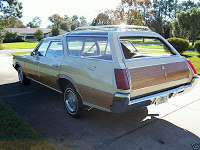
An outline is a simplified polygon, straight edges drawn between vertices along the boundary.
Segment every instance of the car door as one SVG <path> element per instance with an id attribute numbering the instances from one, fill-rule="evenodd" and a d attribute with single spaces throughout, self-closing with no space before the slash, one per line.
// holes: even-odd
<path id="1" fill-rule="evenodd" d="M 57 77 L 59 73 L 60 67 L 61 61 L 62 63 L 63 55 L 63 47 L 61 39 L 56 41 L 51 41 L 45 55 L 45 57 L 40 57 L 39 61 L 38 66 L 40 81 L 42 83 L 48 86 L 57 90 L 59 90 L 59 88 L 57 84 Z"/>
<path id="2" fill-rule="evenodd" d="M 32 79 L 39 81 L 38 66 L 39 61 L 40 57 L 44 57 L 47 49 L 49 45 L 49 41 L 44 41 L 40 42 L 36 48 L 31 54 L 32 55 L 27 56 L 27 61 L 26 59 L 24 70 L 25 68 L 24 72 L 26 73 L 26 76 Z"/>

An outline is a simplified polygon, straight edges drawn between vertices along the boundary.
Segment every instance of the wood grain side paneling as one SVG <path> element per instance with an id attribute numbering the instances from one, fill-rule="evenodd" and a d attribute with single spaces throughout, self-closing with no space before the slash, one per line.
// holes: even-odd
<path id="1" fill-rule="evenodd" d="M 58 85 L 57 81 L 57 77 L 44 73 L 40 72 L 40 75 L 38 81 L 42 83 L 55 89 L 59 91 L 61 91 Z"/>
<path id="2" fill-rule="evenodd" d="M 110 109 L 110 107 L 113 103 L 113 98 L 114 94 L 108 93 L 97 89 L 82 85 L 78 84 L 77 85 L 77 89 L 83 101 L 96 105 L 102 107 L 109 109 Z"/>
<path id="3" fill-rule="evenodd" d="M 160 65 L 150 66 L 138 68 L 129 69 L 131 77 L 131 90 L 134 90 L 142 88 L 151 86 L 168 82 L 173 81 L 180 79 L 187 78 L 189 77 L 189 70 L 187 64 L 184 62 L 177 62 L 175 63 L 166 64 Z M 164 67 L 164 68 L 162 67 L 163 65 Z"/>

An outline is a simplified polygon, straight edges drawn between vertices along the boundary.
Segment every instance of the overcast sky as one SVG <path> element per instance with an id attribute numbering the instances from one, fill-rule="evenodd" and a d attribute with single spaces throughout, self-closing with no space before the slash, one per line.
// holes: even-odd
<path id="1" fill-rule="evenodd" d="M 92 21 L 97 15 L 100 10 L 116 9 L 116 8 L 122 0 L 30 0 L 20 0 L 18 1 L 22 2 L 23 8 L 23 18 L 21 19 L 25 25 L 30 21 L 36 16 L 40 17 L 42 21 L 42 27 L 46 27 L 50 24 L 52 24 L 48 21 L 48 17 L 54 14 L 58 14 L 61 16 L 67 15 L 72 18 L 72 15 L 85 16 L 88 22 L 92 22 Z"/>

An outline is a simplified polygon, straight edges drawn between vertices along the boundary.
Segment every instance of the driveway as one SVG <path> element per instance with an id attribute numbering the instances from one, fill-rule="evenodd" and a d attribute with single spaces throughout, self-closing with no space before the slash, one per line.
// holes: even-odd
<path id="1" fill-rule="evenodd" d="M 169 100 L 169 102 L 157 106 L 153 105 L 146 108 L 139 109 L 125 114 L 119 115 L 105 112 L 94 109 L 86 113 L 86 115 L 80 119 L 75 119 L 69 116 L 66 112 L 61 98 L 62 95 L 36 83 L 32 82 L 30 86 L 22 86 L 18 83 L 17 72 L 12 67 L 12 57 L 8 54 L 2 54 L 0 50 L 0 97 L 37 131 L 49 141 L 60 149 L 98 149 L 129 150 L 137 149 L 141 150 L 146 149 L 161 149 L 166 150 L 171 149 L 173 150 L 182 149 L 192 150 L 196 143 L 196 149 L 200 143 L 200 81 L 192 91 L 188 93 Z"/>

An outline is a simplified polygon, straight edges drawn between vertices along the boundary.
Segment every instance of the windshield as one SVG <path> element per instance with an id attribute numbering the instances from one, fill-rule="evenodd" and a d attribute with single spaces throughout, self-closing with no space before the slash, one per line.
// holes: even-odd
<path id="1" fill-rule="evenodd" d="M 169 56 L 174 55 L 173 51 L 166 46 L 166 44 L 164 44 L 164 42 L 159 39 L 155 38 L 141 37 L 121 37 L 120 40 L 121 47 L 124 55 L 125 59 L 131 59 L 145 57 L 152 57 Z"/>

